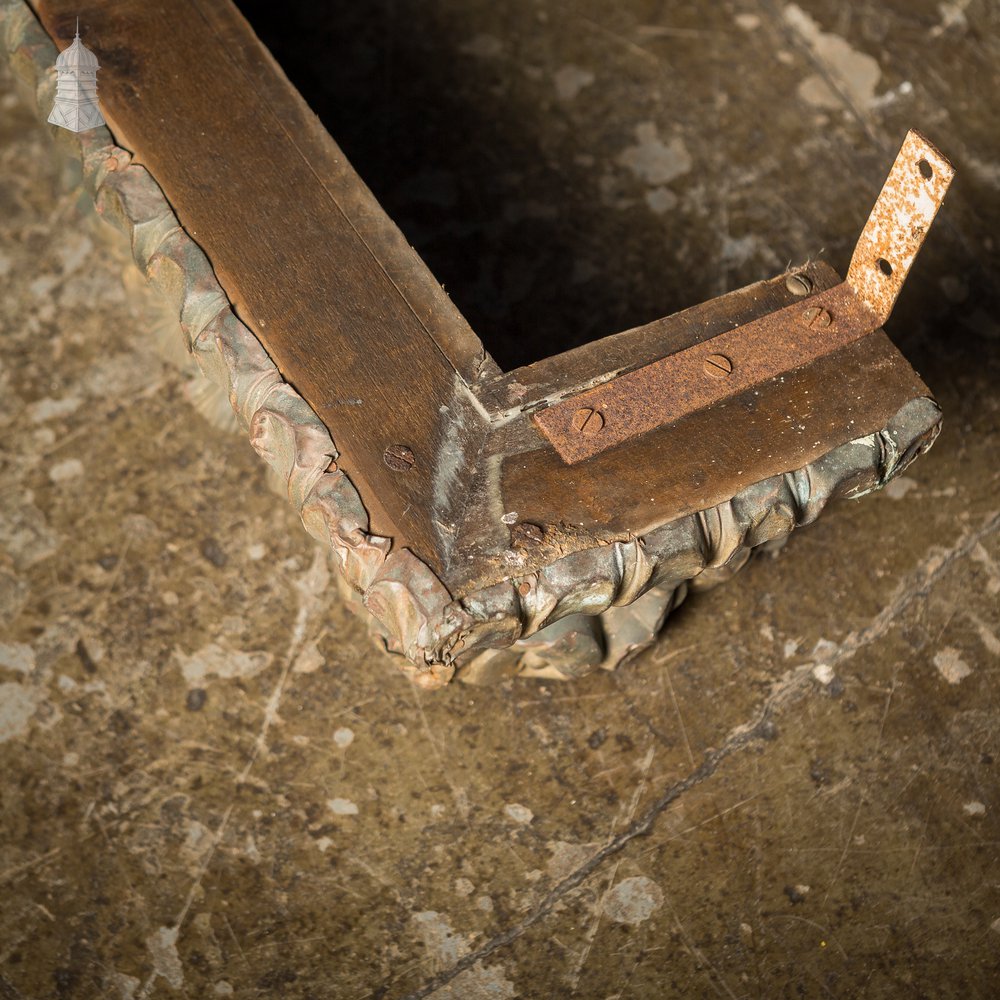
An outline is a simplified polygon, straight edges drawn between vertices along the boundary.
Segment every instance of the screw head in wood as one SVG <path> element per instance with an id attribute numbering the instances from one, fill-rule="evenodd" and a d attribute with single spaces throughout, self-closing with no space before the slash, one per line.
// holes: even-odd
<path id="1" fill-rule="evenodd" d="M 731 360 L 726 356 L 719 354 L 713 354 L 706 357 L 703 366 L 705 374 L 713 378 L 720 379 L 728 377 L 733 372 L 733 365 Z"/>
<path id="2" fill-rule="evenodd" d="M 801 315 L 801 319 L 804 325 L 812 329 L 822 329 L 830 326 L 833 318 L 827 309 L 816 306 L 805 308 Z"/>
<path id="3" fill-rule="evenodd" d="M 599 411 L 588 407 L 584 407 L 577 410 L 573 417 L 572 424 L 574 430 L 585 435 L 590 436 L 597 434 L 603 429 L 605 422 L 603 414 Z"/>
<path id="4" fill-rule="evenodd" d="M 544 530 L 538 525 L 528 522 L 519 522 L 511 527 L 510 532 L 512 546 L 520 548 L 528 547 L 540 544 L 544 538 Z"/>
<path id="5" fill-rule="evenodd" d="M 517 590 L 520 596 L 525 597 L 530 593 L 531 589 L 531 584 L 527 581 L 523 581 L 518 585 Z"/>
<path id="6" fill-rule="evenodd" d="M 791 273 L 786 278 L 785 284 L 788 291 L 799 297 L 807 295 L 813 290 L 813 282 L 807 275 L 800 273 Z"/>
<path id="7" fill-rule="evenodd" d="M 408 472 L 415 464 L 415 458 L 411 449 L 405 445 L 393 444 L 386 448 L 383 457 L 386 466 L 396 472 Z"/>

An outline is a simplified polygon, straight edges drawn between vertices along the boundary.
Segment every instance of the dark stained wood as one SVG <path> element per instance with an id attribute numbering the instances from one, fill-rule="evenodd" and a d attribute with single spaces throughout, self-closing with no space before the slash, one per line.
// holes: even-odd
<path id="1" fill-rule="evenodd" d="M 136 153 L 160 184 L 183 225 L 205 251 L 241 319 L 256 333 L 279 367 L 329 427 L 344 456 L 343 466 L 358 482 L 366 503 L 386 511 L 388 522 L 375 517 L 374 530 L 394 535 L 437 566 L 448 543 L 449 510 L 463 495 L 442 464 L 458 454 L 476 455 L 485 426 L 462 376 L 474 375 L 485 354 L 476 338 L 231 4 L 214 0 L 183 0 L 167 5 L 125 0 L 88 10 L 88 42 L 99 55 L 101 104 L 118 141 Z M 38 5 L 43 24 L 65 46 L 72 37 L 78 8 L 66 0 L 46 0 Z M 383 463 L 383 449 L 395 442 L 409 446 L 417 457 L 414 469 L 401 475 Z"/>
<path id="2" fill-rule="evenodd" d="M 324 187 L 331 193 L 343 213 L 442 352 L 467 382 L 473 383 L 485 374 L 498 374 L 483 345 L 444 290 L 353 168 L 338 146 L 265 47 L 258 40 L 248 22 L 230 5 L 197 0 L 198 8 L 225 47 L 248 69 L 249 83 L 281 121 L 285 131 Z"/>

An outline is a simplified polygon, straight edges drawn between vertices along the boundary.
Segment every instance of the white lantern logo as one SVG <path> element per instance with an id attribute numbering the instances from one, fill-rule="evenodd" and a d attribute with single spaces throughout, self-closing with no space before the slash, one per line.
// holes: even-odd
<path id="1" fill-rule="evenodd" d="M 75 132 L 81 132 L 101 126 L 105 123 L 98 104 L 96 75 L 99 65 L 96 55 L 81 43 L 79 33 L 79 20 L 73 43 L 58 56 L 56 61 L 57 79 L 57 91 L 54 105 L 47 122 Z"/>

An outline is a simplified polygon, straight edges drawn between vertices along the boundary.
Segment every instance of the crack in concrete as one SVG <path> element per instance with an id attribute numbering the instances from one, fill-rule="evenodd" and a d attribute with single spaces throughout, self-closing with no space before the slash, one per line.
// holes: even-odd
<path id="1" fill-rule="evenodd" d="M 246 783 L 254 766 L 266 748 L 269 731 L 278 719 L 278 712 L 293 665 L 307 638 L 309 621 L 312 614 L 321 604 L 328 582 L 326 553 L 318 547 L 314 551 L 313 564 L 292 585 L 298 596 L 298 607 L 281 672 L 264 709 L 262 724 L 244 768 L 237 776 L 235 786 L 237 790 Z M 173 990 L 183 986 L 184 969 L 176 955 L 177 942 L 205 877 L 225 836 L 236 802 L 231 800 L 212 835 L 211 844 L 198 868 L 180 911 L 172 923 L 163 927 L 159 931 L 170 933 L 164 944 L 175 957 L 180 985 L 174 985 L 162 962 L 158 963 L 154 954 L 153 968 L 137 993 L 137 1000 L 146 1000 L 160 977 L 167 978 Z M 237 946 L 242 954 L 242 948 L 237 940 Z M 167 962 L 171 956 L 167 951 Z"/>
<path id="2" fill-rule="evenodd" d="M 721 746 L 708 752 L 699 766 L 685 777 L 668 786 L 642 816 L 610 841 L 582 865 L 551 889 L 532 913 L 506 931 L 496 936 L 480 948 L 466 955 L 451 968 L 437 975 L 415 991 L 406 995 L 402 1000 L 420 1000 L 436 991 L 470 968 L 517 939 L 551 912 L 557 903 L 572 890 L 580 885 L 610 857 L 618 853 L 632 840 L 649 832 L 662 812 L 687 791 L 711 777 L 726 758 L 751 743 L 769 738 L 772 733 L 771 717 L 776 709 L 809 678 L 811 668 L 807 666 L 790 671 L 777 683 L 753 722 L 735 728 Z"/>
<path id="3" fill-rule="evenodd" d="M 768 13 L 778 32 L 784 36 L 822 80 L 841 103 L 845 111 L 854 118 L 863 132 L 877 149 L 887 156 L 892 156 L 891 144 L 885 138 L 877 133 L 868 114 L 854 102 L 832 66 L 817 53 L 814 48 L 798 29 L 788 23 L 774 0 L 765 0 L 764 8 Z"/>
<path id="4" fill-rule="evenodd" d="M 770 740 L 774 737 L 773 715 L 811 683 L 813 663 L 806 663 L 787 672 L 775 683 L 754 720 L 734 728 L 719 748 L 709 749 L 700 765 L 685 777 L 669 785 L 641 817 L 611 840 L 578 868 L 552 888 L 529 915 L 405 996 L 401 1000 L 423 1000 L 500 949 L 512 943 L 547 916 L 565 896 L 584 882 L 609 858 L 619 853 L 633 840 L 650 832 L 659 816 L 686 792 L 713 776 L 727 758 L 755 742 Z M 925 558 L 898 588 L 890 601 L 866 628 L 844 640 L 831 662 L 847 659 L 886 634 L 898 617 L 920 598 L 925 597 L 954 563 L 969 555 L 984 538 L 1000 529 L 1000 511 L 991 515 L 980 529 L 965 536 L 952 548 Z"/>
<path id="5" fill-rule="evenodd" d="M 886 634 L 899 616 L 918 598 L 926 597 L 937 582 L 956 561 L 969 556 L 982 540 L 1000 529 L 1000 511 L 989 515 L 980 529 L 965 536 L 954 546 L 926 557 L 910 575 L 900 583 L 890 601 L 861 632 L 849 634 L 833 654 L 825 658 L 825 662 L 832 666 L 855 655 L 858 651 L 876 641 Z"/>

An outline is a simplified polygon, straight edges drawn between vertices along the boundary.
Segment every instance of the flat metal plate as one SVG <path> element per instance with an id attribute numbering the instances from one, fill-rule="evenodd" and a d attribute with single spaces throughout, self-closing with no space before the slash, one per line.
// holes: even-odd
<path id="1" fill-rule="evenodd" d="M 780 375 L 798 369 L 872 332 L 878 326 L 875 318 L 846 283 L 841 284 L 622 376 L 534 414 L 532 419 L 568 465 L 584 461 L 612 447 L 726 399 Z"/>

